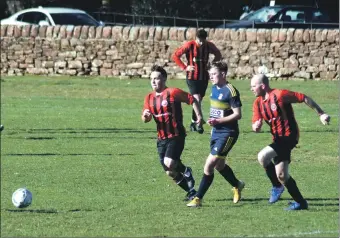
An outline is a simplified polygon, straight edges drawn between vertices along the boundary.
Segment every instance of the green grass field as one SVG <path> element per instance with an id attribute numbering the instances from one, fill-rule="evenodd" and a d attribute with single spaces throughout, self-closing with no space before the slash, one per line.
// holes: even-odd
<path id="1" fill-rule="evenodd" d="M 131 236 L 163 237 L 167 236 L 182 237 L 339 237 L 338 150 L 338 82 L 310 82 L 284 81 L 272 82 L 272 86 L 303 92 L 312 97 L 332 118 L 331 125 L 323 126 L 315 112 L 303 104 L 293 105 L 301 133 L 299 147 L 293 151 L 290 172 L 297 182 L 300 189 L 309 202 L 310 210 L 289 212 L 283 210 L 291 198 L 286 190 L 281 200 L 272 206 L 268 204 L 270 183 L 257 160 L 257 152 L 272 141 L 268 127 L 264 125 L 264 133 L 256 134 L 251 131 L 251 108 L 254 97 L 250 90 L 249 81 L 231 81 L 241 92 L 243 117 L 240 123 L 241 134 L 228 159 L 229 163 L 238 177 L 247 183 L 240 204 L 233 204 L 231 186 L 217 173 L 213 184 L 204 199 L 203 207 L 198 209 L 188 208 L 182 200 L 185 194 L 164 173 L 159 163 L 156 148 L 155 122 L 145 124 L 141 122 L 140 115 L 145 94 L 151 90 L 148 80 L 135 79 L 127 80 L 98 78 L 36 77 L 4 77 L 1 82 L 1 122 L 6 128 L 1 133 L 1 237 L 106 237 Z M 183 162 L 193 168 L 197 187 L 203 173 L 204 162 L 209 152 L 209 126 L 205 125 L 206 132 L 202 135 L 188 131 Z M 16 209 L 11 202 L 11 195 L 17 188 L 25 186 L 33 192 L 33 204 L 25 209 Z M 169 80 L 168 85 L 187 89 L 184 80 Z M 190 123 L 191 107 L 183 105 L 186 126 Z M 203 109 L 206 118 L 210 103 L 205 99 Z"/>

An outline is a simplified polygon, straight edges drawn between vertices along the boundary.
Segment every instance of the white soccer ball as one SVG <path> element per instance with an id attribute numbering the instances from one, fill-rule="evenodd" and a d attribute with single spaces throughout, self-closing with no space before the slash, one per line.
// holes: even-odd
<path id="1" fill-rule="evenodd" d="M 18 188 L 12 195 L 12 202 L 15 207 L 20 208 L 24 208 L 29 206 L 32 202 L 32 194 L 28 189 L 24 188 Z"/>

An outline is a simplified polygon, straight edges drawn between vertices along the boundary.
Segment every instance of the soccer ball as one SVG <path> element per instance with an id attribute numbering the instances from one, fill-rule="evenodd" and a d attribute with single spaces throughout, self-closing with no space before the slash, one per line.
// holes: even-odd
<path id="1" fill-rule="evenodd" d="M 12 195 L 12 202 L 15 207 L 20 208 L 24 208 L 29 206 L 32 202 L 32 194 L 28 189 L 24 188 L 18 188 Z"/>

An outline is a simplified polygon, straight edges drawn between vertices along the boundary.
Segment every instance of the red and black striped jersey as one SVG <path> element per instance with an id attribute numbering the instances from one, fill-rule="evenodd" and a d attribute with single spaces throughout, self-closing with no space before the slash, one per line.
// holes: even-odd
<path id="1" fill-rule="evenodd" d="M 150 110 L 151 113 L 157 125 L 158 138 L 161 139 L 171 138 L 177 136 L 182 136 L 186 135 L 185 127 L 183 125 L 183 114 L 181 104 L 183 102 L 192 105 L 194 100 L 192 95 L 180 89 L 176 88 L 167 88 L 159 94 L 155 92 L 150 93 L 145 97 L 143 111 L 146 109 Z"/>
<path id="2" fill-rule="evenodd" d="M 253 104 L 253 112 L 252 123 L 262 118 L 270 127 L 273 139 L 280 137 L 296 137 L 297 142 L 299 138 L 299 131 L 297 123 L 294 114 L 292 103 L 300 103 L 304 102 L 305 96 L 304 94 L 287 90 L 273 89 L 269 92 L 269 97 L 266 99 L 261 96 L 256 98 Z"/>
<path id="3" fill-rule="evenodd" d="M 208 70 L 209 54 L 213 54 L 215 58 L 213 61 L 217 61 L 221 60 L 222 56 L 220 52 L 217 48 L 212 42 L 206 41 L 204 44 L 200 45 L 194 40 L 187 42 L 182 46 L 175 51 L 172 57 L 174 62 L 184 71 L 188 65 L 195 67 L 195 70 L 187 72 L 187 79 L 192 80 L 209 80 Z M 187 62 L 187 65 L 181 60 L 181 55 L 185 54 Z"/>

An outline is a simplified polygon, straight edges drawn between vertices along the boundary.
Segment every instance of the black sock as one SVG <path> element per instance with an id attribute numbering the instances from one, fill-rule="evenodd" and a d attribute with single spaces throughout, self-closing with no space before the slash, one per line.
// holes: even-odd
<path id="1" fill-rule="evenodd" d="M 226 164 L 225 163 L 225 167 L 220 171 L 218 172 L 234 187 L 238 187 L 239 180 L 235 177 L 233 170 Z"/>
<path id="2" fill-rule="evenodd" d="M 177 171 L 183 174 L 186 170 L 186 166 L 183 164 L 181 160 L 179 160 L 177 164 L 177 166 L 176 171 Z"/>
<path id="3" fill-rule="evenodd" d="M 276 174 L 275 167 L 275 166 L 271 161 L 265 168 L 266 173 L 271 182 L 273 186 L 274 187 L 278 187 L 282 186 L 282 185 L 278 179 Z"/>
<path id="4" fill-rule="evenodd" d="M 214 174 L 208 175 L 204 174 L 200 183 L 199 189 L 196 196 L 201 199 L 202 199 L 212 183 L 214 178 Z"/>
<path id="5" fill-rule="evenodd" d="M 187 181 L 182 174 L 178 173 L 176 177 L 172 179 L 176 182 L 177 185 L 181 187 L 184 191 L 189 192 L 190 189 L 189 189 Z"/>
<path id="6" fill-rule="evenodd" d="M 305 200 L 299 190 L 295 181 L 291 176 L 285 183 L 285 187 L 286 187 L 289 193 L 296 202 L 300 203 L 304 201 Z"/>
<path id="7" fill-rule="evenodd" d="M 192 110 L 192 121 L 197 121 L 197 119 L 196 114 L 194 110 Z"/>

